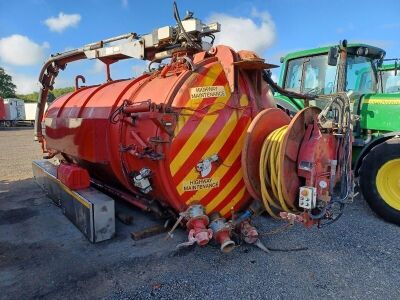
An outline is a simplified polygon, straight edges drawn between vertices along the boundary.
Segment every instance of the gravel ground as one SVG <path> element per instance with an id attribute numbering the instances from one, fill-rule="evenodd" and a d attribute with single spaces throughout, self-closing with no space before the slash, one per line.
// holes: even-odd
<path id="1" fill-rule="evenodd" d="M 119 205 L 119 209 L 127 211 L 134 216 L 134 224 L 129 226 L 117 222 L 117 235 L 113 240 L 95 244 L 89 243 L 32 180 L 31 160 L 41 157 L 39 144 L 32 142 L 32 129 L 0 131 L 0 299 L 22 299 L 35 298 L 58 299 L 78 298 L 131 299 L 212 299 L 220 297 L 238 299 L 331 299 L 400 299 L 398 283 L 400 276 L 400 248 L 399 227 L 386 223 L 373 214 L 360 197 L 353 204 L 348 206 L 343 217 L 337 222 L 323 229 L 307 229 L 297 226 L 281 234 L 264 237 L 263 241 L 272 248 L 289 249 L 308 247 L 305 251 L 275 252 L 268 254 L 250 246 L 240 246 L 229 254 L 222 254 L 216 245 L 210 245 L 203 249 L 196 247 L 177 251 L 174 246 L 185 239 L 185 231 L 179 230 L 173 240 L 164 241 L 164 234 L 136 242 L 130 239 L 129 232 L 156 222 L 152 218 L 130 207 Z M 261 216 L 255 223 L 262 232 L 278 227 L 281 223 Z"/>

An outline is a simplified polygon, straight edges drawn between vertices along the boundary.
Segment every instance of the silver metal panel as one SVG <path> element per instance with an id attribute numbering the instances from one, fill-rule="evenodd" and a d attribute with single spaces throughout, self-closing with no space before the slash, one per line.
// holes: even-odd
<path id="1" fill-rule="evenodd" d="M 117 58 L 121 59 L 121 55 L 126 58 L 130 58 L 143 59 L 144 57 L 144 45 L 143 41 L 139 40 L 135 40 L 128 42 L 101 48 L 93 50 L 86 50 L 84 53 L 88 59 L 103 58 Z"/>
<path id="2" fill-rule="evenodd" d="M 56 166 L 48 161 L 42 160 L 37 160 L 32 163 L 34 177 L 36 181 L 62 210 L 63 212 L 88 239 L 93 243 L 98 242 L 112 238 L 115 233 L 115 215 L 114 200 L 103 193 L 91 187 L 77 191 L 73 191 L 60 182 L 56 177 Z"/>
<path id="3" fill-rule="evenodd" d="M 94 188 L 90 188 L 79 191 L 79 194 L 84 198 L 89 200 L 92 205 L 93 229 L 93 234 L 94 242 L 98 242 L 112 238 L 115 232 L 115 209 L 114 200 L 108 196 Z"/>

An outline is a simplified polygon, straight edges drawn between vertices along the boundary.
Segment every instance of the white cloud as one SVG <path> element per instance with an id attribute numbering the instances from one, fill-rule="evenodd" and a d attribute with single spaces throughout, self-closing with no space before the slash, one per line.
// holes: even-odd
<path id="1" fill-rule="evenodd" d="M 39 92 L 41 85 L 38 80 L 38 74 L 33 74 L 35 75 L 21 73 L 9 67 L 4 67 L 6 73 L 12 76 L 12 81 L 16 86 L 16 93 L 24 95 L 25 94 L 29 94 L 35 92 Z M 65 74 L 61 72 L 55 81 L 54 88 L 62 88 L 72 86 L 74 85 L 74 80 L 70 78 L 65 78 Z"/>
<path id="2" fill-rule="evenodd" d="M 15 34 L 1 39 L 0 40 L 0 59 L 5 63 L 22 66 L 33 65 L 43 62 L 45 55 L 46 49 L 49 49 L 49 44 L 46 42 L 41 45 L 37 44 L 25 36 Z"/>
<path id="3" fill-rule="evenodd" d="M 19 94 L 28 94 L 34 92 L 38 92 L 40 87 L 37 76 L 32 76 L 24 74 L 14 73 L 13 71 L 7 70 L 10 75 L 12 76 L 12 80 L 13 82 L 16 86 L 16 93 Z"/>
<path id="4" fill-rule="evenodd" d="M 92 73 L 97 74 L 95 73 L 100 73 L 105 72 L 105 64 L 101 61 L 97 59 L 94 62 L 94 63 L 90 71 Z"/>
<path id="5" fill-rule="evenodd" d="M 82 17 L 78 14 L 65 14 L 61 11 L 58 16 L 59 17 L 51 17 L 45 20 L 45 23 L 51 31 L 57 32 L 60 33 L 62 32 L 69 27 L 76 27 L 80 21 Z"/>
<path id="6" fill-rule="evenodd" d="M 271 17 L 267 11 L 259 12 L 253 9 L 250 17 L 245 18 L 243 17 L 234 17 L 226 14 L 218 13 L 212 14 L 208 19 L 208 21 L 217 22 L 221 23 L 221 32 L 216 34 L 215 45 L 220 44 L 224 44 L 230 46 L 236 50 L 252 50 L 261 55 L 262 55 L 265 50 L 273 44 L 276 38 L 276 34 L 275 25 Z"/>

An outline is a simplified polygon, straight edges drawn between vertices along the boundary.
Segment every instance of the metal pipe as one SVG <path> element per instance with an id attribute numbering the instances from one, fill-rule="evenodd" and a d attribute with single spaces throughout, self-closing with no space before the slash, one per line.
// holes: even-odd
<path id="1" fill-rule="evenodd" d="M 42 86 L 39 93 L 35 120 L 34 135 L 35 140 L 42 141 L 43 137 L 41 125 L 49 90 L 53 90 L 53 85 L 58 74 L 59 69 L 64 70 L 67 63 L 74 62 L 79 60 L 86 59 L 85 51 L 101 48 L 107 43 L 130 38 L 136 38 L 138 37 L 136 33 L 128 33 L 89 44 L 83 47 L 52 55 L 42 67 L 39 77 L 39 81 Z"/>
<path id="2" fill-rule="evenodd" d="M 86 57 L 83 48 L 80 48 L 52 56 L 44 65 L 41 70 L 39 77 L 39 82 L 41 83 L 42 87 L 39 92 L 38 101 L 35 119 L 34 135 L 35 139 L 41 142 L 43 138 L 41 121 L 42 122 L 45 107 L 47 100 L 49 90 L 53 90 L 53 85 L 60 69 L 64 69 L 67 63 L 87 58 Z"/>
<path id="3" fill-rule="evenodd" d="M 337 87 L 336 91 L 339 92 L 346 92 L 346 86 L 347 80 L 346 82 L 347 64 L 347 41 L 343 40 L 340 45 L 340 58 L 337 73 L 338 71 L 338 76 Z"/>
<path id="4" fill-rule="evenodd" d="M 86 82 L 86 81 L 84 76 L 82 75 L 77 75 L 75 78 L 75 90 L 76 92 L 79 88 L 79 79 L 81 79 L 83 84 L 84 83 Z"/>
<path id="5" fill-rule="evenodd" d="M 110 186 L 92 178 L 91 178 L 90 182 L 100 189 L 104 190 L 128 202 L 145 211 L 151 211 L 151 210 L 150 206 L 145 203 L 146 201 L 142 199 L 134 197 L 131 195 L 120 190 Z"/>

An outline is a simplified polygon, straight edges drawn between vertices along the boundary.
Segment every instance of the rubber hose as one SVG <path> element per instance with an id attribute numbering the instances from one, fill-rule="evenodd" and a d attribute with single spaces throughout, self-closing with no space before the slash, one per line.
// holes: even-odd
<path id="1" fill-rule="evenodd" d="M 288 207 L 282 192 L 281 171 L 280 159 L 283 149 L 283 142 L 288 126 L 286 125 L 275 130 L 265 138 L 261 151 L 259 169 L 262 200 L 266 210 L 273 218 L 280 219 L 280 217 L 274 212 L 276 211 L 294 212 Z"/>

